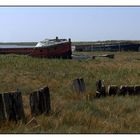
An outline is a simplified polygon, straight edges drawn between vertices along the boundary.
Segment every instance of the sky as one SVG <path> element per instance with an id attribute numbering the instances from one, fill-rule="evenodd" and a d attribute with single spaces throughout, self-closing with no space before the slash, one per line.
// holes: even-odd
<path id="1" fill-rule="evenodd" d="M 34 41 L 38 41 L 42 40 L 46 38 L 54 38 L 57 36 L 60 38 L 66 38 L 66 39 L 70 38 L 74 41 L 88 41 L 111 40 L 140 40 L 140 7 L 0 7 L 0 42 L 15 42 Z"/>

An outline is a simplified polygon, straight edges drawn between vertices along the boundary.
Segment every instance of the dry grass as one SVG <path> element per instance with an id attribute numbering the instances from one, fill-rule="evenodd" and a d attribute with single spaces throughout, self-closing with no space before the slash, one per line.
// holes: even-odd
<path id="1" fill-rule="evenodd" d="M 28 128 L 20 122 L 17 125 L 12 122 L 0 122 L 0 133 L 140 133 L 140 107 L 139 96 L 112 97 L 108 97 L 99 99 L 94 99 L 93 97 L 95 93 L 95 84 L 96 80 L 101 79 L 105 80 L 105 85 L 112 84 L 120 85 L 131 84 L 140 84 L 140 59 L 140 52 L 122 52 L 120 53 L 115 53 L 115 60 L 106 58 L 107 59 L 100 58 L 93 60 L 73 60 L 43 59 L 33 58 L 25 56 L 9 55 L 0 55 L 0 92 L 10 91 L 19 88 L 23 94 L 24 108 L 27 118 L 27 122 L 31 119 L 28 96 L 33 90 L 40 88 L 47 84 L 50 89 L 51 97 L 52 113 L 48 116 L 43 116 L 43 115 L 36 117 L 36 118 L 40 125 L 40 127 L 34 128 Z M 85 96 L 79 96 L 74 93 L 71 86 L 72 80 L 79 77 L 83 77 L 86 84 L 87 92 Z"/>

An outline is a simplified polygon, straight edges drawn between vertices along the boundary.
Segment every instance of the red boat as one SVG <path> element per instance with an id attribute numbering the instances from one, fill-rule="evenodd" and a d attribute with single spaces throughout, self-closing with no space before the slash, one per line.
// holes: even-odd
<path id="1" fill-rule="evenodd" d="M 58 37 L 55 38 L 57 39 L 46 39 L 37 43 L 38 44 L 34 47 L 32 47 L 28 48 L 30 47 L 16 48 L 0 48 L 0 54 L 16 54 L 27 55 L 35 57 L 39 57 L 56 58 L 71 58 L 72 51 L 71 50 L 71 39 L 67 40 L 68 39 L 58 39 Z"/>

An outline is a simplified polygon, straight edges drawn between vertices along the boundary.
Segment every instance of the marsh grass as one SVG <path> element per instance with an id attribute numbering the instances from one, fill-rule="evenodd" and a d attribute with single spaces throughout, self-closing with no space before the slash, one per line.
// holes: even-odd
<path id="1" fill-rule="evenodd" d="M 35 128 L 31 129 L 27 128 L 24 123 L 20 123 L 16 124 L 12 122 L 1 123 L 0 128 L 0 133 L 140 133 L 140 107 L 139 96 L 128 96 L 122 97 L 118 96 L 114 97 L 108 97 L 99 99 L 95 99 L 95 86 L 96 80 L 100 79 L 104 80 L 106 86 L 110 84 L 117 85 L 126 85 L 128 84 L 133 85 L 140 84 L 140 62 L 139 60 L 140 56 L 140 52 L 116 52 L 115 55 L 115 59 L 102 58 L 98 58 L 94 60 L 74 60 L 52 59 L 44 59 L 34 58 L 26 56 L 10 55 L 0 55 L 0 92 L 2 93 L 8 91 L 19 89 L 22 91 L 23 96 L 24 110 L 27 117 L 28 122 L 31 118 L 29 103 L 29 94 L 33 91 L 47 85 L 50 89 L 52 110 L 49 116 L 42 115 L 37 117 L 36 118 L 40 125 L 40 127 Z M 80 96 L 75 93 L 72 88 L 72 81 L 76 78 L 84 78 L 86 85 L 86 91 L 85 95 Z M 101 54 L 104 52 L 95 52 L 97 54 Z M 87 53 L 90 54 L 95 54 L 95 53 Z"/>

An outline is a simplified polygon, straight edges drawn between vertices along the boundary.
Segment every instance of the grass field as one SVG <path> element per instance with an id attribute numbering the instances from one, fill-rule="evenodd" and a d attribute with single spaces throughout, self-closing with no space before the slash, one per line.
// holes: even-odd
<path id="1" fill-rule="evenodd" d="M 98 58 L 94 60 L 74 60 L 52 59 L 44 59 L 34 58 L 26 56 L 10 55 L 0 55 L 0 92 L 2 93 L 7 91 L 16 90 L 17 88 L 21 90 L 23 96 L 24 110 L 27 117 L 27 123 L 31 118 L 28 98 L 31 92 L 47 85 L 50 89 L 52 110 L 50 116 L 46 116 L 42 115 L 35 118 L 41 126 L 34 128 L 27 128 L 24 123 L 19 123 L 15 124 L 11 122 L 0 122 L 0 133 L 140 133 L 140 96 L 127 96 L 123 97 L 119 96 L 96 99 L 87 100 L 86 97 L 88 95 L 94 96 L 95 92 L 95 82 L 100 79 L 104 80 L 106 85 L 112 84 L 121 85 L 121 84 L 126 85 L 140 84 L 140 52 L 116 52 L 115 55 L 115 59 L 103 58 Z M 80 78 L 84 78 L 86 85 L 87 92 L 85 96 L 78 96 L 72 89 L 72 80 L 79 77 Z M 89 54 L 96 54 L 100 53 L 103 54 L 103 52 L 95 52 Z"/>

